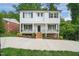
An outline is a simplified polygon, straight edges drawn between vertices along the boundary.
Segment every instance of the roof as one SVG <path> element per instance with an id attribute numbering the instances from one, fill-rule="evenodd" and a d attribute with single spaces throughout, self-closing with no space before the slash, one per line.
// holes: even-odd
<path id="1" fill-rule="evenodd" d="M 45 10 L 20 10 L 20 12 L 23 11 L 21 12 L 27 11 L 31 11 L 42 12 L 60 12 L 60 10 L 55 11 Z"/>
<path id="2" fill-rule="evenodd" d="M 19 22 L 15 19 L 7 18 L 3 18 L 3 20 L 10 22 L 16 23 L 19 24 Z"/>

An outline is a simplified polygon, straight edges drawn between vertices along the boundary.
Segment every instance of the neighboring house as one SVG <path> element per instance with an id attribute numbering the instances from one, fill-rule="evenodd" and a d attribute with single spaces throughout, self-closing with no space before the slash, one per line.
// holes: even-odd
<path id="1" fill-rule="evenodd" d="M 31 37 L 42 38 L 58 38 L 59 37 L 59 33 L 60 19 L 60 12 L 58 11 L 37 11 L 30 10 L 26 11 L 20 11 L 20 33 L 27 35 L 30 35 Z"/>
<path id="2" fill-rule="evenodd" d="M 7 18 L 3 18 L 3 19 L 5 23 L 5 28 L 7 32 L 14 32 L 12 31 L 17 32 L 19 29 L 19 22 L 15 19 Z"/>

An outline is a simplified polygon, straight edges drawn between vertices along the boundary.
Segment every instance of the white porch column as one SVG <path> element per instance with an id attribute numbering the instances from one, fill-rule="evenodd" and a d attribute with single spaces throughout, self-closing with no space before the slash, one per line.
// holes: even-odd
<path id="1" fill-rule="evenodd" d="M 59 31 L 60 25 L 58 23 L 58 39 L 59 37 Z"/>
<path id="2" fill-rule="evenodd" d="M 19 30 L 21 34 L 21 22 L 20 24 L 20 30 Z"/>
<path id="3" fill-rule="evenodd" d="M 32 25 L 32 31 L 34 34 L 34 22 Z"/>
<path id="4" fill-rule="evenodd" d="M 58 24 L 56 24 L 56 30 L 58 33 L 57 29 L 58 31 Z"/>
<path id="5" fill-rule="evenodd" d="M 47 37 L 47 33 L 48 29 L 47 28 L 47 24 L 45 24 L 45 37 Z"/>
<path id="6" fill-rule="evenodd" d="M 23 25 L 23 31 L 25 31 L 24 24 Z"/>
<path id="7" fill-rule="evenodd" d="M 24 31 L 24 24 L 22 24 L 22 31 Z"/>

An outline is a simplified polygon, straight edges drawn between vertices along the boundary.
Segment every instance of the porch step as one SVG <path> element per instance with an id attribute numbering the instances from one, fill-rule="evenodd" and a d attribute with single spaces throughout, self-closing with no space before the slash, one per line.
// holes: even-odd
<path id="1" fill-rule="evenodd" d="M 41 38 L 42 38 L 42 33 L 41 32 L 37 32 L 36 35 L 36 39 Z"/>

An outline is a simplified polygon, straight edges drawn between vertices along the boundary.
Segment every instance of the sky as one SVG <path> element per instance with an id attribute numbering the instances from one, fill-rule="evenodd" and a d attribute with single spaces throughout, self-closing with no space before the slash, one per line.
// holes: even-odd
<path id="1" fill-rule="evenodd" d="M 0 12 L 3 11 L 9 12 L 10 11 L 15 11 L 15 9 L 13 7 L 14 4 L 10 3 L 0 3 Z"/>
<path id="2" fill-rule="evenodd" d="M 71 20 L 70 12 L 67 7 L 66 5 L 68 5 L 66 3 L 62 3 L 58 5 L 56 5 L 56 6 L 58 10 L 62 10 L 61 15 L 61 17 L 65 19 L 66 20 Z M 9 3 L 0 3 L 0 13 L 2 11 L 6 11 L 7 12 L 11 11 L 15 12 L 15 8 L 13 8 L 13 5 L 17 5 L 19 4 Z"/>

